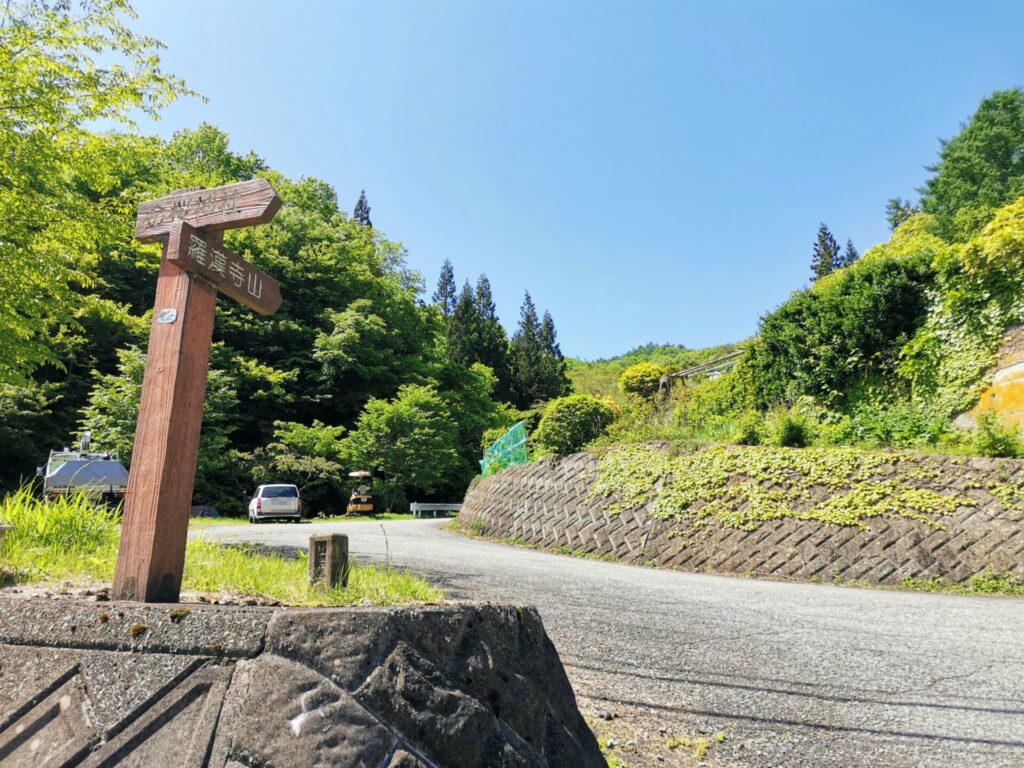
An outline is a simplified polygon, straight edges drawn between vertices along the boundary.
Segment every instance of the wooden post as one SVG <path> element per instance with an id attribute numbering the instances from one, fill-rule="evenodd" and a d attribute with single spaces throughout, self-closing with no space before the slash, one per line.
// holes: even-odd
<path id="1" fill-rule="evenodd" d="M 125 500 L 124 520 L 114 583 L 114 599 L 175 603 L 179 597 L 202 418 L 217 291 L 211 284 L 171 264 L 166 244 L 158 277 L 156 297 L 129 480 Z"/>
<path id="2" fill-rule="evenodd" d="M 115 599 L 176 603 L 180 594 L 205 395 L 217 290 L 264 315 L 274 314 L 282 302 L 277 281 L 223 246 L 223 230 L 269 222 L 283 203 L 266 180 L 258 179 L 208 190 L 193 188 L 140 204 L 136 220 L 136 236 L 141 242 L 164 242 L 141 396 L 113 589 Z"/>

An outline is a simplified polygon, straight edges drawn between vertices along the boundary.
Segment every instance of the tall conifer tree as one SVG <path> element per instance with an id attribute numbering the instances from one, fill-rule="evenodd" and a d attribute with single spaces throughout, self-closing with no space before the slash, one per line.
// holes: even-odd
<path id="1" fill-rule="evenodd" d="M 813 277 L 816 280 L 832 272 L 836 267 L 836 262 L 839 255 L 839 245 L 826 225 L 822 222 L 819 227 L 817 238 L 813 247 L 813 254 L 811 266 Z"/>
<path id="2" fill-rule="evenodd" d="M 543 384 L 544 389 L 550 393 L 549 397 L 557 397 L 568 393 L 571 389 L 571 384 L 568 378 L 566 364 L 557 339 L 557 334 L 551 313 L 545 310 L 539 332 L 539 339 L 544 353 L 543 364 L 544 379 Z"/>
<path id="3" fill-rule="evenodd" d="M 565 372 L 565 364 L 558 346 L 553 321 L 547 312 L 543 322 L 538 321 L 536 307 L 527 291 L 521 310 L 519 325 L 509 347 L 510 380 L 513 403 L 520 408 L 529 407 L 539 402 L 557 397 L 569 391 L 570 385 Z"/>
<path id="4" fill-rule="evenodd" d="M 365 194 L 365 190 L 362 190 L 354 210 L 353 216 L 356 222 L 362 226 L 368 228 L 372 228 L 372 222 L 370 218 L 370 207 Z"/>
<path id="5" fill-rule="evenodd" d="M 540 376 L 542 349 L 539 338 L 539 326 L 536 308 L 527 290 L 520 312 L 520 320 L 516 331 L 513 335 L 509 347 L 510 385 L 513 402 L 517 407 L 528 408 L 543 398 L 538 397 L 536 384 Z"/>
<path id="6" fill-rule="evenodd" d="M 836 259 L 835 268 L 843 268 L 848 267 L 858 260 L 860 255 L 853 244 L 852 240 L 848 239 L 844 250 L 840 256 Z"/>
<path id="7" fill-rule="evenodd" d="M 479 326 L 479 317 L 472 289 L 467 280 L 464 284 L 447 324 L 447 345 L 449 357 L 452 362 L 468 367 L 477 361 L 477 353 Z"/>
<path id="8" fill-rule="evenodd" d="M 507 400 L 510 394 L 508 362 L 508 342 L 505 331 L 497 316 L 490 282 L 485 273 L 481 274 L 477 282 L 475 293 L 475 301 L 479 324 L 477 340 L 477 361 L 491 368 L 497 379 L 495 394 L 500 400 Z"/>
<path id="9" fill-rule="evenodd" d="M 457 297 L 457 292 L 453 267 L 450 260 L 446 258 L 443 264 L 437 285 L 437 289 L 432 297 L 433 302 L 438 305 L 443 315 L 446 319 L 450 318 L 455 308 Z"/>

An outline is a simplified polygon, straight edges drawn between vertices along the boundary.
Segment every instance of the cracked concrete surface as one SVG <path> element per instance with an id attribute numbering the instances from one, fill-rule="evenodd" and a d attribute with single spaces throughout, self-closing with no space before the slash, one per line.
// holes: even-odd
<path id="1" fill-rule="evenodd" d="M 628 766 L 693 764 L 663 749 L 659 725 L 674 733 L 726 733 L 727 740 L 712 751 L 715 766 L 742 768 L 790 766 L 887 768 L 1024 767 L 1024 601 L 1004 598 L 978 598 L 765 581 L 670 572 L 567 557 L 465 538 L 440 528 L 439 521 L 394 522 L 209 528 L 200 534 L 226 541 L 254 541 L 273 547 L 303 547 L 311 533 L 348 532 L 353 557 L 404 566 L 441 584 L 451 597 L 537 605 L 586 713 L 613 715 L 608 727 L 648 741 L 650 749 L 627 761 Z"/>

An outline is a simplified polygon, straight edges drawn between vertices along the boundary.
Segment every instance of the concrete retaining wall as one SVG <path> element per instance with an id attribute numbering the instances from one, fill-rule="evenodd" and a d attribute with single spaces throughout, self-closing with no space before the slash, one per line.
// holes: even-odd
<path id="1" fill-rule="evenodd" d="M 288 609 L 194 606 L 164 606 L 57 599 L 0 597 L 0 766 L 15 768 L 31 766 L 145 766 L 149 768 L 239 768 L 246 766 L 416 768 L 499 766 L 604 766 L 597 744 L 582 718 L 558 656 L 534 610 L 492 605 L 463 605 L 401 609 Z"/>
<path id="2" fill-rule="evenodd" d="M 492 537 L 516 539 L 548 549 L 565 548 L 578 552 L 613 556 L 629 563 L 730 574 L 778 576 L 797 579 L 854 580 L 893 584 L 906 577 L 940 576 L 957 582 L 986 569 L 1024 576 L 1024 510 L 1007 507 L 984 488 L 993 485 L 1024 487 L 1024 460 L 923 456 L 907 459 L 922 468 L 920 485 L 936 492 L 969 496 L 977 506 L 962 507 L 953 515 L 940 518 L 945 531 L 911 519 L 872 518 L 868 530 L 788 519 L 765 522 L 752 532 L 710 525 L 701 530 L 686 521 L 652 519 L 647 505 L 610 514 L 608 501 L 589 495 L 598 470 L 598 460 L 590 454 L 578 454 L 518 467 L 481 480 L 468 492 L 458 522 Z"/>

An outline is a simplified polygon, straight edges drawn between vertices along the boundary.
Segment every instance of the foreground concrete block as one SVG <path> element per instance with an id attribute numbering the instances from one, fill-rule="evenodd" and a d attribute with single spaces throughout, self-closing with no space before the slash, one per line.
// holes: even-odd
<path id="1" fill-rule="evenodd" d="M 414 608 L 297 609 L 214 606 L 158 606 L 65 599 L 0 597 L 0 766 L 169 766 L 175 768 L 261 766 L 380 766 L 384 768 L 511 766 L 604 766 L 594 738 L 579 713 L 561 663 L 535 610 L 493 605 L 461 605 Z"/>

